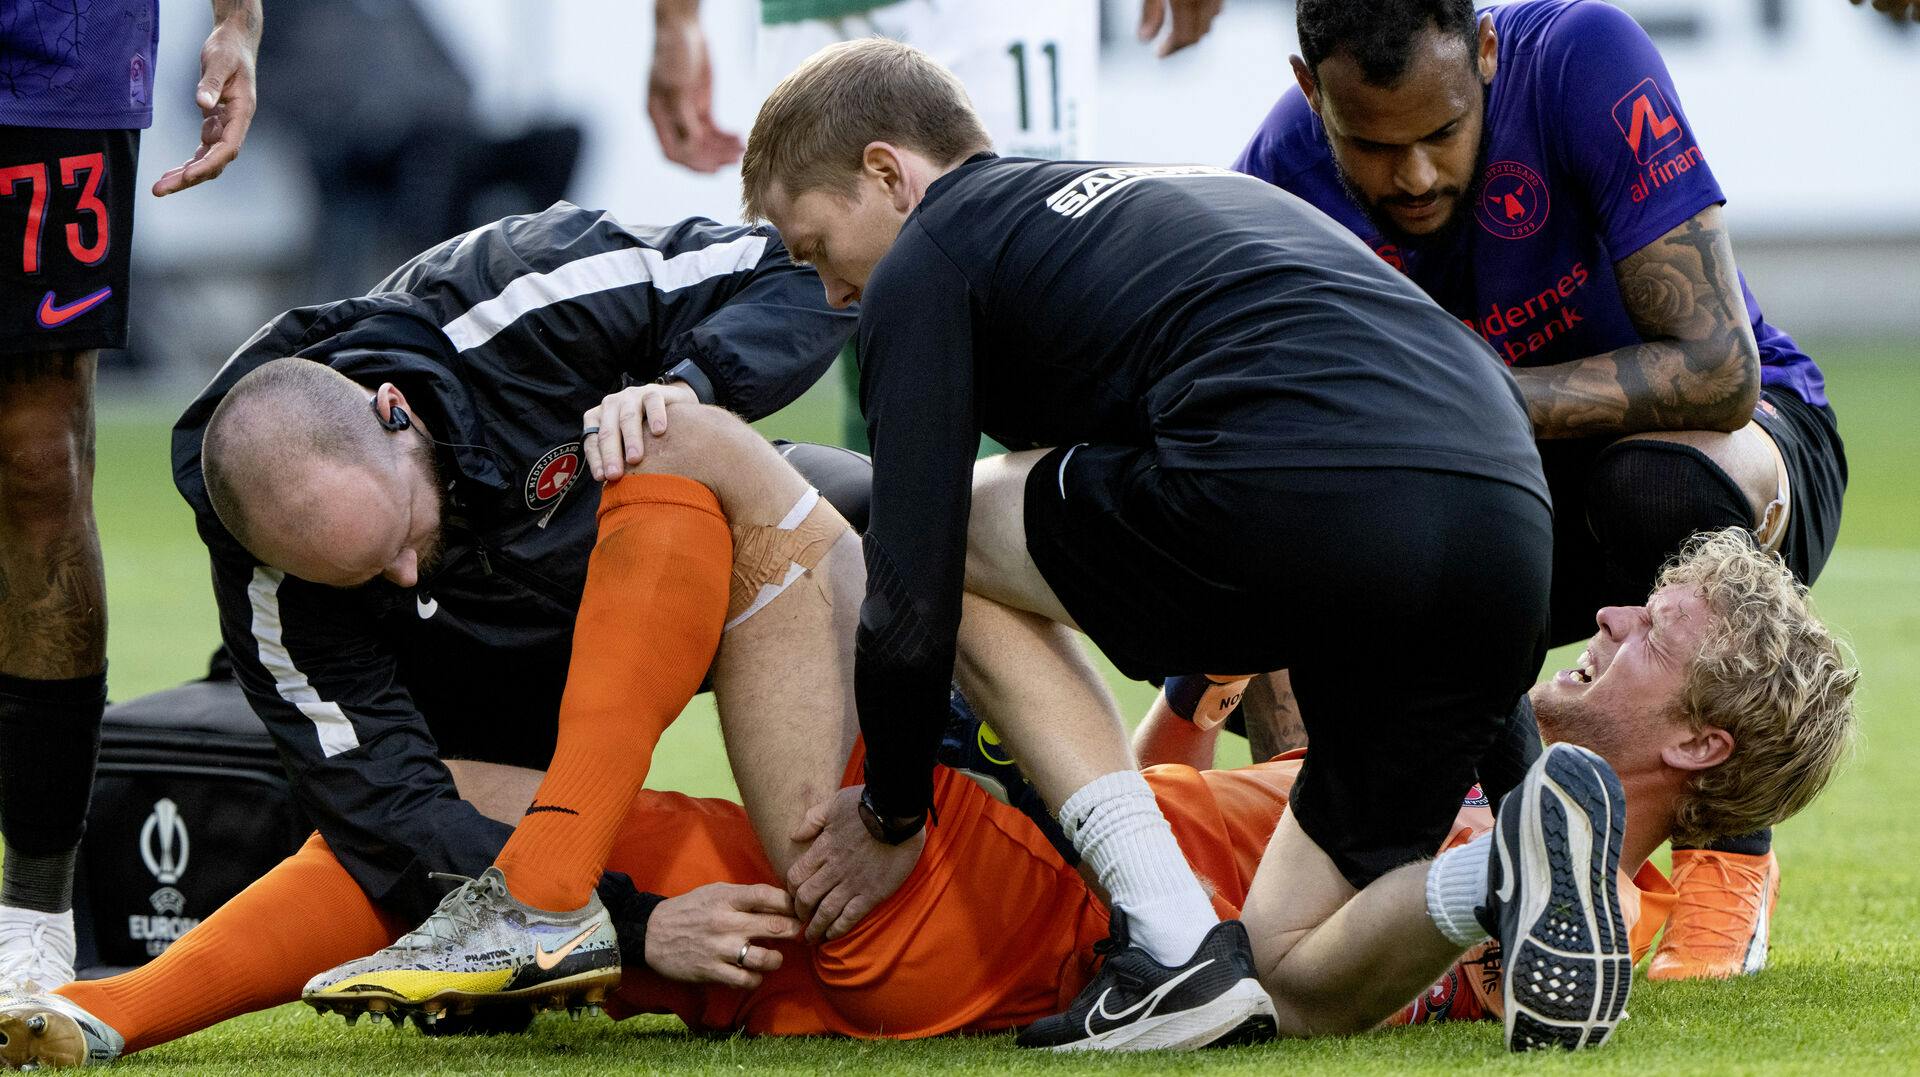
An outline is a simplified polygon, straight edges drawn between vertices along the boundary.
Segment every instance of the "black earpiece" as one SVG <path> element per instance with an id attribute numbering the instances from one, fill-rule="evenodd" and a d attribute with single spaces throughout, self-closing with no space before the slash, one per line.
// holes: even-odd
<path id="1" fill-rule="evenodd" d="M 411 418 L 403 407 L 397 404 L 392 405 L 387 416 L 381 416 L 378 404 L 378 393 L 370 397 L 370 405 L 377 419 L 386 430 L 396 432 L 407 430 L 411 427 Z"/>

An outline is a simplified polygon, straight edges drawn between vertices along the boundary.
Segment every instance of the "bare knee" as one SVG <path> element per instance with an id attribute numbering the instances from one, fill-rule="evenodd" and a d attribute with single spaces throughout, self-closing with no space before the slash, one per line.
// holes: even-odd
<path id="1" fill-rule="evenodd" d="M 669 474 L 698 481 L 712 490 L 730 519 L 744 524 L 766 511 L 784 512 L 807 484 L 751 426 L 725 409 L 708 405 L 674 402 L 667 407 L 667 432 L 659 436 L 645 435 L 645 449 L 641 463 L 629 467 L 631 473 Z M 761 504 L 776 495 L 786 496 L 787 501 L 776 508 Z"/>
<path id="2" fill-rule="evenodd" d="M 88 416 L 44 408 L 9 408 L 0 419 L 0 523 L 16 540 L 27 541 L 64 530 L 89 510 L 94 449 Z"/>

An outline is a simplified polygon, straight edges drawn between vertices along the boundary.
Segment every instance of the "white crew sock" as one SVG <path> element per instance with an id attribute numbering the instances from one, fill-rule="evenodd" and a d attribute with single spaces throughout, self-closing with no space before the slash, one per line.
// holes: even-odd
<path id="1" fill-rule="evenodd" d="M 1135 770 L 1109 773 L 1089 783 L 1069 797 L 1058 816 L 1064 832 L 1111 897 L 1112 904 L 1126 912 L 1131 940 L 1165 966 L 1184 964 L 1220 919 L 1184 856 L 1145 779 Z"/>
<path id="2" fill-rule="evenodd" d="M 1488 831 L 1464 845 L 1442 852 L 1432 863 L 1425 882 L 1425 895 L 1428 914 L 1443 936 L 1464 949 L 1490 937 L 1474 916 L 1475 909 L 1487 901 L 1488 868 L 1493 833 Z"/>

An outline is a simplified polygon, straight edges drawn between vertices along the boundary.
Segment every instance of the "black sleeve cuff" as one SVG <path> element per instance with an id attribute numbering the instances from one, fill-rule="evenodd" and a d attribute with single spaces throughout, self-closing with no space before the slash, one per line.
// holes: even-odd
<path id="1" fill-rule="evenodd" d="M 654 910 L 665 898 L 661 895 L 638 891 L 630 877 L 623 873 L 607 871 L 595 890 L 608 911 L 616 930 L 623 967 L 646 967 L 645 942 L 648 923 Z"/>
<path id="2" fill-rule="evenodd" d="M 932 764 L 922 767 L 892 766 L 876 769 L 871 749 L 862 767 L 867 801 L 876 813 L 889 818 L 901 818 L 932 815 L 933 801 Z"/>

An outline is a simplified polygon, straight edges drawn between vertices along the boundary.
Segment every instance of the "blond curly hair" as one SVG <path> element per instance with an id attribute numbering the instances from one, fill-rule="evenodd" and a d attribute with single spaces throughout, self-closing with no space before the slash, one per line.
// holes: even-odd
<path id="1" fill-rule="evenodd" d="M 1735 745 L 1727 761 L 1695 776 L 1676 813 L 1675 841 L 1695 845 L 1760 830 L 1792 816 L 1815 798 L 1850 751 L 1855 737 L 1854 690 L 1860 676 L 1842 646 L 1809 606 L 1807 591 L 1777 556 L 1757 549 L 1746 531 L 1730 529 L 1697 535 L 1664 567 L 1656 587 L 1682 586 L 1697 591 L 1712 612 L 1714 620 L 1690 669 L 1679 701 L 1692 728 L 1719 727 L 1732 735 Z"/>

